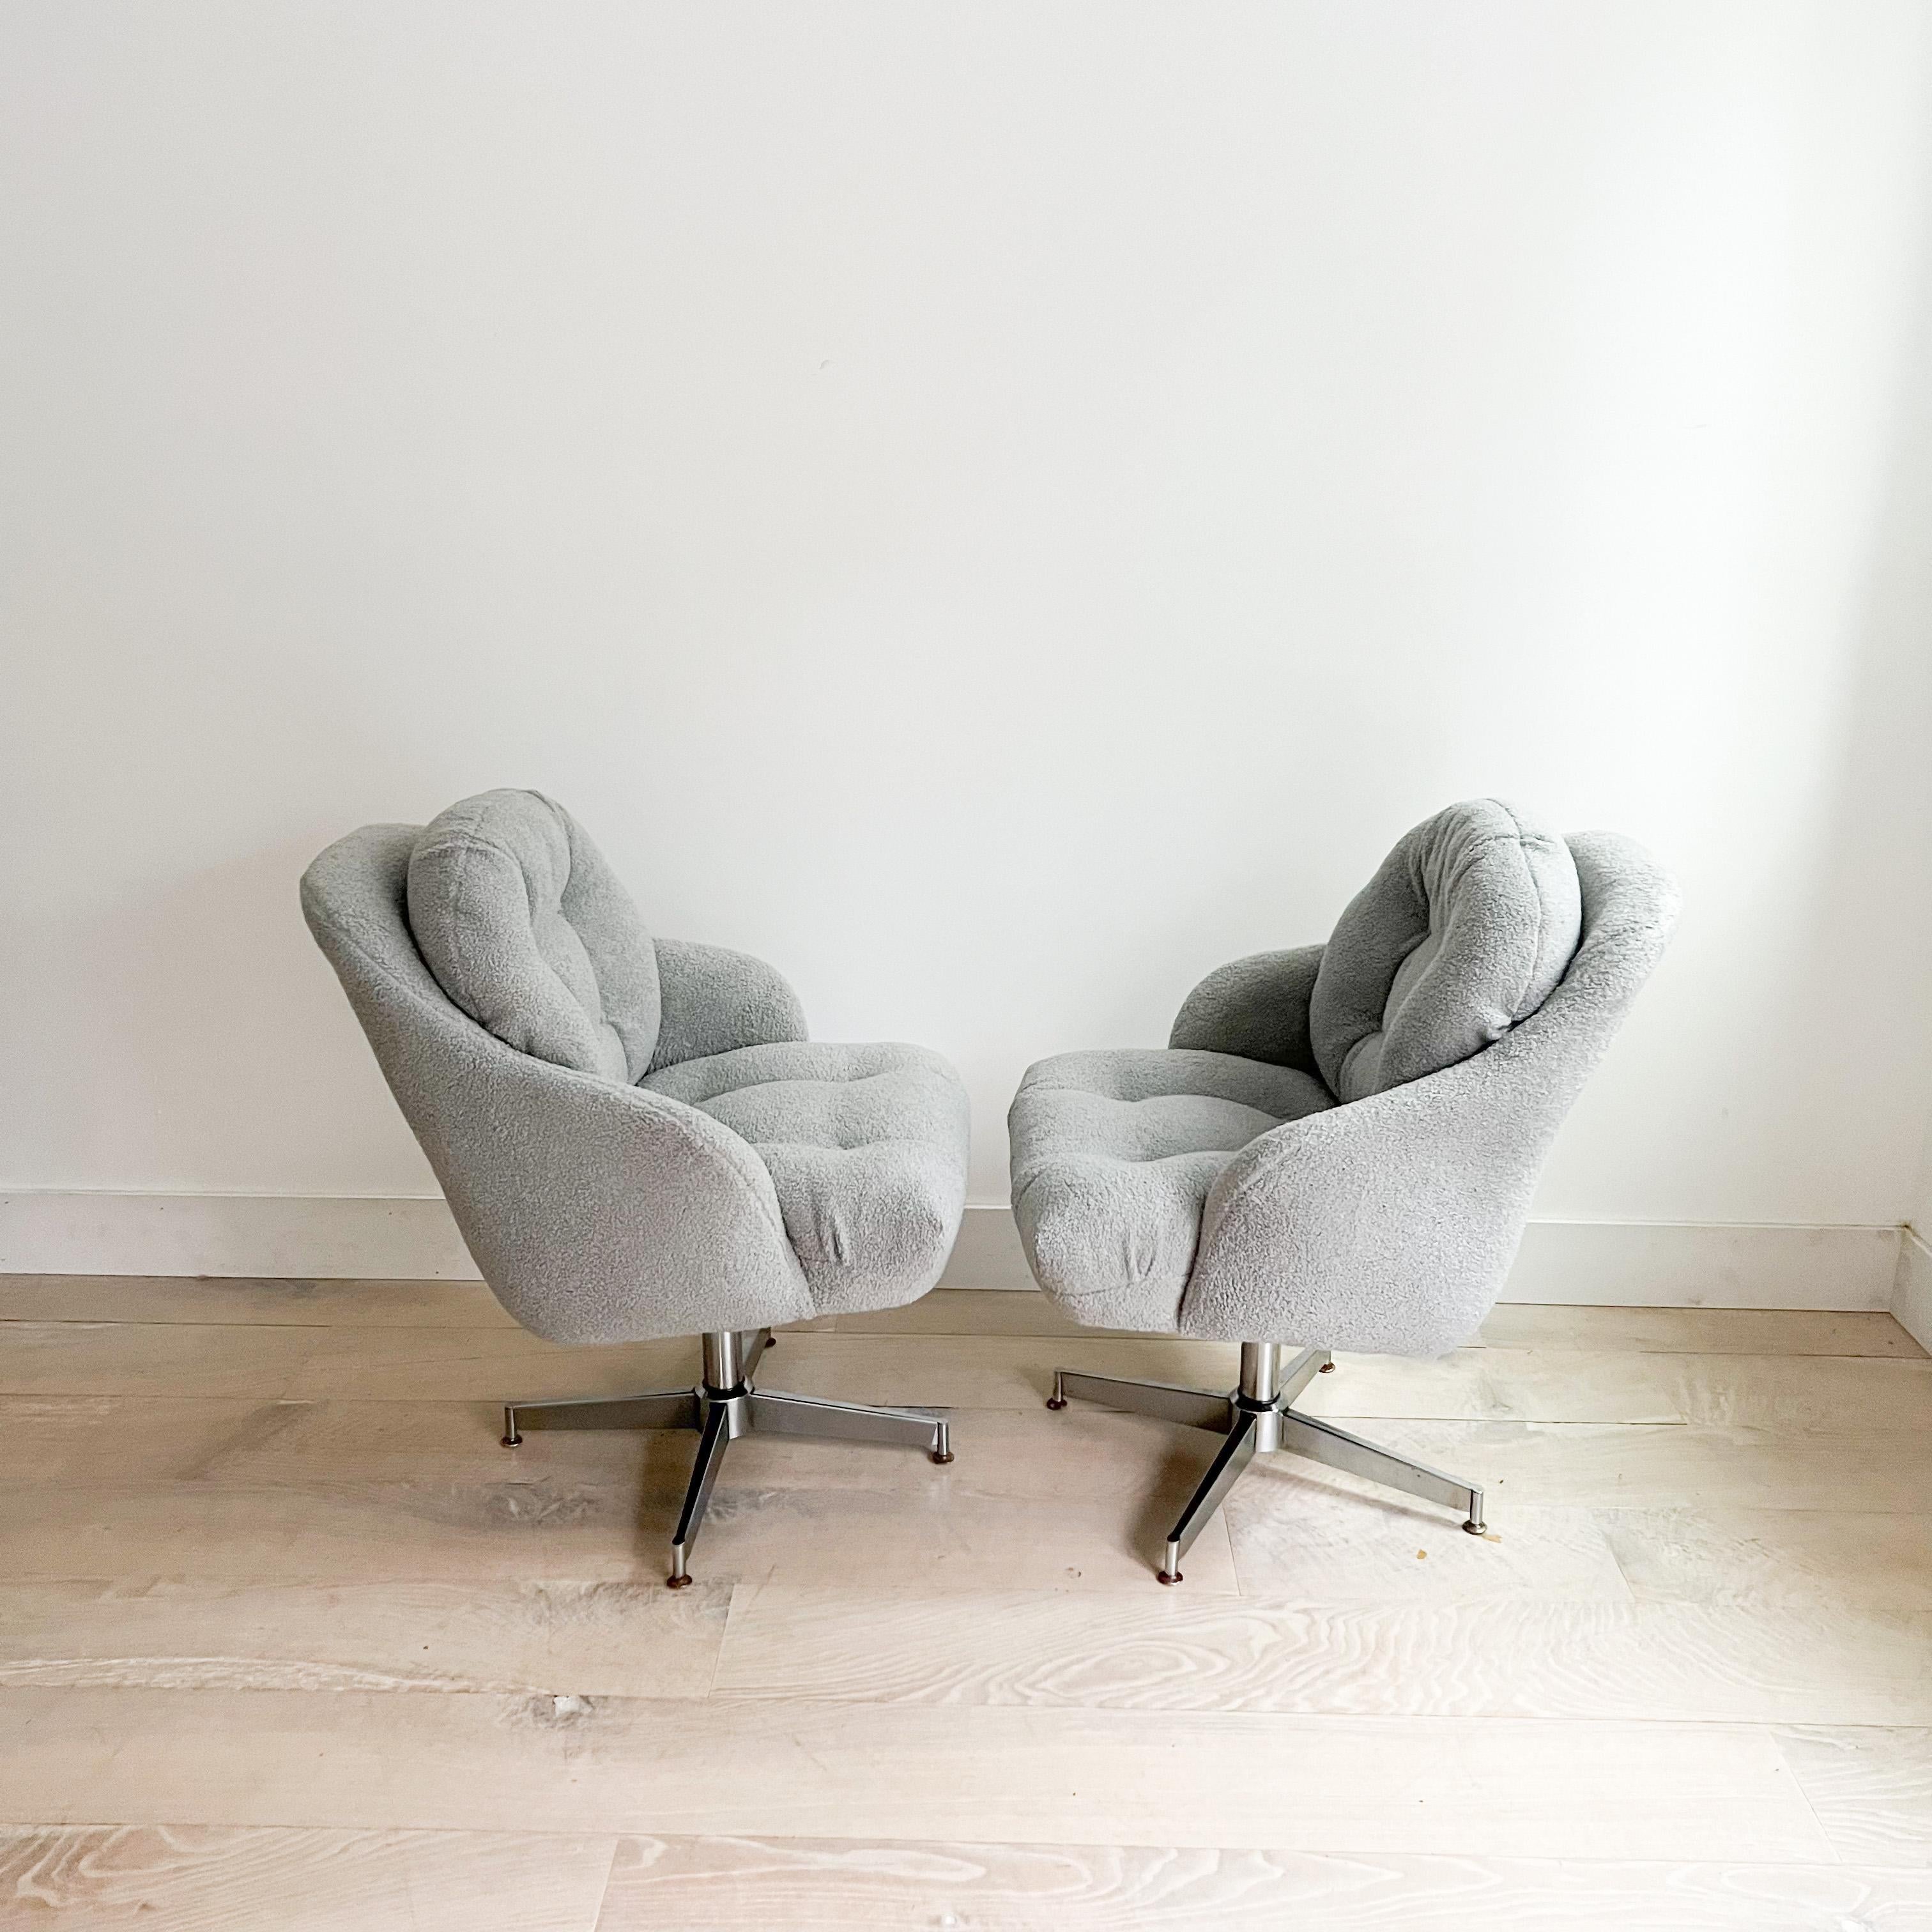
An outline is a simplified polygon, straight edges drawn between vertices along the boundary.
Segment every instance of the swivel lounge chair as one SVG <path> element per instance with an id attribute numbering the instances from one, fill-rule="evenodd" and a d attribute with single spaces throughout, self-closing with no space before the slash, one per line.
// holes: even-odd
<path id="1" fill-rule="evenodd" d="M 754 958 L 713 946 L 650 938 L 622 885 L 568 814 L 538 794 L 504 789 L 460 802 L 429 824 L 368 826 L 327 848 L 302 879 L 302 908 L 314 934 L 334 968 L 487 1284 L 514 1318 L 546 1340 L 584 1344 L 700 1334 L 703 1372 L 697 1385 L 620 1398 L 509 1405 L 504 1413 L 506 1448 L 533 1427 L 692 1429 L 700 1436 L 695 1464 L 670 1546 L 670 1586 L 689 1582 L 688 1557 L 729 1442 L 752 1431 L 917 1446 L 940 1463 L 952 1460 L 944 1412 L 857 1406 L 766 1391 L 753 1378 L 774 1325 L 828 1313 L 899 1306 L 932 1288 L 955 1240 L 963 1207 L 968 1154 L 968 1100 L 956 1074 L 940 1055 L 913 1046 L 808 1044 L 798 998 L 776 971 Z"/>
<path id="2" fill-rule="evenodd" d="M 1166 1048 L 1071 1052 L 1036 1064 L 1025 1075 L 1010 1113 L 1015 1212 L 1040 1286 L 1078 1322 L 1240 1342 L 1239 1387 L 1225 1394 L 1060 1370 L 1049 1408 L 1076 1397 L 1208 1430 L 1222 1438 L 1200 1486 L 1168 1535 L 1160 1581 L 1178 1585 L 1186 1552 L 1257 1451 L 1285 1450 L 1462 1512 L 1472 1534 L 1485 1528 L 1482 1488 L 1385 1450 L 1292 1406 L 1336 1348 L 1433 1358 L 1471 1339 L 1496 1300 L 1520 1239 L 1538 1170 L 1558 1127 L 1666 944 L 1677 909 L 1673 886 L 1637 845 L 1607 832 L 1559 837 L 1493 800 L 1454 805 L 1408 833 L 1322 945 L 1252 956 L 1215 971 L 1187 998 Z"/>

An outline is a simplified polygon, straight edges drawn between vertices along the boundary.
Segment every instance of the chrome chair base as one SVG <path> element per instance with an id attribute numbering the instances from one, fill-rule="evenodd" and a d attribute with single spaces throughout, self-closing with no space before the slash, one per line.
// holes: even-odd
<path id="1" fill-rule="evenodd" d="M 1166 1539 L 1164 1567 L 1156 1574 L 1163 1585 L 1181 1583 L 1180 1560 L 1257 1452 L 1287 1451 L 1418 1497 L 1466 1510 L 1465 1531 L 1484 1534 L 1484 1490 L 1293 1409 L 1292 1402 L 1316 1374 L 1333 1370 L 1332 1356 L 1316 1348 L 1302 1350 L 1283 1368 L 1283 1345 L 1250 1342 L 1241 1346 L 1240 1386 L 1230 1395 L 1065 1370 L 1056 1371 L 1049 1408 L 1064 1409 L 1073 1397 L 1218 1433 L 1224 1438 L 1204 1478 Z"/>
<path id="2" fill-rule="evenodd" d="M 700 1434 L 694 1465 L 671 1546 L 668 1586 L 676 1589 L 690 1584 L 688 1558 L 730 1440 L 754 1432 L 923 1448 L 936 1464 L 952 1462 L 949 1422 L 944 1412 L 850 1405 L 756 1389 L 752 1374 L 773 1339 L 769 1328 L 704 1334 L 703 1379 L 694 1387 L 629 1396 L 505 1406 L 503 1446 L 515 1448 L 527 1430 L 685 1428 Z"/>

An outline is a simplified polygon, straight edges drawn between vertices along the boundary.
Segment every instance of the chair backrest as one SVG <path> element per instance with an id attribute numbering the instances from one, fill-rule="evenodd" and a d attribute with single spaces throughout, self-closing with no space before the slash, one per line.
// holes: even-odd
<path id="1" fill-rule="evenodd" d="M 500 788 L 464 800 L 442 812 L 416 838 L 407 869 L 409 926 L 423 958 L 450 1001 L 508 1046 L 554 1064 L 630 1083 L 647 1071 L 658 1042 L 662 1006 L 656 950 L 629 894 L 582 829 L 560 805 L 534 791 Z"/>
<path id="2" fill-rule="evenodd" d="M 1538 1010 L 1562 980 L 1577 949 L 1582 928 L 1582 902 L 1576 865 L 1565 840 L 1518 808 L 1494 800 L 1475 800 L 1449 806 L 1410 831 L 1343 913 L 1322 955 L 1310 1000 L 1310 1045 L 1324 1080 L 1340 1100 L 1354 1101 L 1442 1070 L 1480 1052 Z"/>

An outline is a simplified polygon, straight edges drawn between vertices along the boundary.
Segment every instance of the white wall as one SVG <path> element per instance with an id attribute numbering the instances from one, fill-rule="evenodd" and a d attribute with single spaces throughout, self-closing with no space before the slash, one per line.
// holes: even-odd
<path id="1" fill-rule="evenodd" d="M 1929 16 L 1916 4 L 1301 4 L 649 5 L 47 4 L 0 13 L 0 256 L 6 263 L 0 607 L 8 652 L 0 1186 L 410 1194 L 432 1184 L 295 907 L 300 868 L 332 836 L 506 782 L 554 790 L 593 829 L 658 929 L 755 950 L 792 975 L 822 1037 L 910 1037 L 952 1054 L 974 1093 L 976 1200 L 1004 1198 L 1004 1106 L 1028 1060 L 1073 1045 L 1156 1041 L 1195 977 L 1238 952 L 1318 937 L 1400 832 L 1445 800 L 1492 790 L 1652 842 L 1689 895 L 1682 941 L 1562 1138 L 1540 1207 L 1576 1216 L 1894 1223 L 1905 1215 L 1931 1081 L 1922 586 L 1905 566 L 1924 466 L 1900 415 L 1924 335 Z"/>

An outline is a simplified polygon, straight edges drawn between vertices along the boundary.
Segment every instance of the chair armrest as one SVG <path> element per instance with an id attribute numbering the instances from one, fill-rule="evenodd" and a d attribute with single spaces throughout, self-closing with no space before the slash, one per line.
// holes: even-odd
<path id="1" fill-rule="evenodd" d="M 1319 944 L 1249 956 L 1218 968 L 1197 986 L 1184 1001 L 1171 1030 L 1169 1047 L 1213 1051 L 1291 1067 L 1320 1078 L 1310 1041 L 1308 1006 L 1324 948 Z"/>
<path id="2" fill-rule="evenodd" d="M 1544 1154 L 1588 1069 L 1588 1064 L 1538 1067 L 1532 1022 L 1468 1061 L 1368 1097 L 1288 1122 L 1248 1144 L 1222 1173 L 1206 1202 L 1196 1258 L 1180 1309 L 1180 1332 L 1204 1338 L 1269 1340 L 1428 1358 L 1466 1342 L 1492 1306 L 1513 1259 Z"/>
<path id="3" fill-rule="evenodd" d="M 753 956 L 725 948 L 687 941 L 658 939 L 656 944 L 662 1006 L 658 1041 L 649 1070 L 654 1072 L 666 1065 L 755 1045 L 804 1040 L 808 1036 L 805 1016 L 796 993 L 776 969 Z"/>
<path id="4" fill-rule="evenodd" d="M 787 1234 L 771 1174 L 752 1144 L 699 1109 L 665 1096 L 520 1055 L 490 1036 L 453 1108 L 406 1108 L 484 1278 L 510 1313 L 544 1339 L 562 1342 L 604 1342 L 760 1326 L 810 1316 L 817 1309 Z"/>

